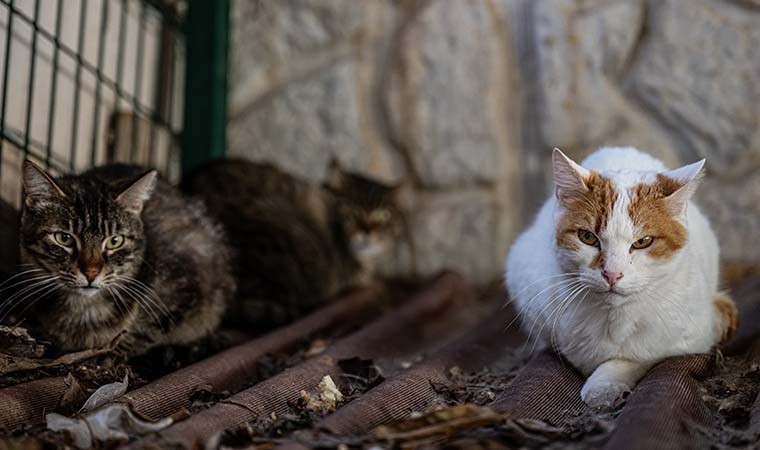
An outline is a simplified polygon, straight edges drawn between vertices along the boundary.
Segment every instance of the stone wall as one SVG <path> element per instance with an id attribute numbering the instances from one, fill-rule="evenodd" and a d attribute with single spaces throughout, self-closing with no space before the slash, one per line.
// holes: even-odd
<path id="1" fill-rule="evenodd" d="M 389 181 L 412 179 L 418 191 L 412 222 L 420 272 L 429 273 L 446 266 L 462 269 L 477 282 L 498 278 L 508 246 L 548 193 L 550 149 L 557 145 L 578 159 L 601 145 L 634 145 L 651 152 L 673 165 L 708 158 L 708 178 L 698 195 L 718 230 L 727 260 L 756 260 L 759 256 L 748 243 L 760 240 L 760 59 L 760 7 L 757 1 L 737 0 L 234 0 L 232 13 L 229 142 L 231 154 L 274 161 L 291 172 L 319 181 L 331 156 L 337 156 L 345 165 Z M 408 270 L 408 258 L 400 257 L 388 264 L 394 271 Z"/>

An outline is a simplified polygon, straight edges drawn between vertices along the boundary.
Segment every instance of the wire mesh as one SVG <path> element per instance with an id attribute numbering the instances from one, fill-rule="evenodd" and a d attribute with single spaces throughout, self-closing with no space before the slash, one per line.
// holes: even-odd
<path id="1" fill-rule="evenodd" d="M 94 165 L 112 162 L 131 162 L 157 167 L 171 178 L 177 178 L 180 169 L 179 148 L 182 127 L 185 47 L 182 18 L 182 2 L 175 0 L 0 0 L 0 198 L 17 206 L 21 198 L 20 173 L 22 160 L 28 158 L 48 168 L 53 173 L 79 172 Z"/>

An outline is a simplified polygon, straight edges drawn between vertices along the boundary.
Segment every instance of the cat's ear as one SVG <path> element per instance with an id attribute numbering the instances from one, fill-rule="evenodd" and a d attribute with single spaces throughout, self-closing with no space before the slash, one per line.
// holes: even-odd
<path id="1" fill-rule="evenodd" d="M 672 185 L 672 192 L 667 195 L 666 199 L 668 207 L 675 216 L 681 214 L 685 211 L 689 201 L 694 194 L 698 186 L 703 174 L 703 169 L 705 162 L 705 158 L 697 162 L 675 169 L 663 172 L 660 175 L 665 177 L 664 180 L 667 184 Z"/>
<path id="2" fill-rule="evenodd" d="M 30 208 L 39 207 L 43 205 L 56 202 L 66 198 L 65 194 L 55 182 L 50 175 L 37 165 L 29 160 L 25 160 L 23 164 L 23 185 L 25 205 Z"/>
<path id="3" fill-rule="evenodd" d="M 116 197 L 116 202 L 128 211 L 137 214 L 141 213 L 146 201 L 149 200 L 155 188 L 157 177 L 157 172 L 152 170 L 135 181 Z"/>
<path id="4" fill-rule="evenodd" d="M 333 157 L 330 162 L 327 169 L 323 184 L 331 190 L 338 191 L 342 189 L 345 183 L 345 173 L 339 160 Z"/>
<path id="5" fill-rule="evenodd" d="M 554 148 L 552 157 L 553 163 L 554 181 L 556 189 L 556 194 L 559 199 L 579 193 L 583 193 L 587 191 L 586 181 L 590 175 L 590 171 L 577 164 L 563 153 L 560 149 Z"/>
<path id="6" fill-rule="evenodd" d="M 411 209 L 414 202 L 415 192 L 413 184 L 409 180 L 405 180 L 393 188 L 393 199 L 398 208 L 402 210 L 407 211 Z"/>

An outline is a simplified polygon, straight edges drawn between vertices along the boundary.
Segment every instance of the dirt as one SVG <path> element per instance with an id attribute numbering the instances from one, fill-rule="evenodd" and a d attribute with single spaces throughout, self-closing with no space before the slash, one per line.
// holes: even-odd
<path id="1" fill-rule="evenodd" d="M 757 400 L 760 389 L 760 365 L 743 355 L 724 358 L 718 353 L 716 364 L 717 368 L 716 373 L 702 382 L 703 400 L 710 410 L 717 425 L 709 429 L 701 429 L 695 430 L 716 444 L 716 448 L 746 448 L 756 445 L 760 436 L 760 422 L 756 417 L 754 424 L 752 420 L 752 408 Z"/>

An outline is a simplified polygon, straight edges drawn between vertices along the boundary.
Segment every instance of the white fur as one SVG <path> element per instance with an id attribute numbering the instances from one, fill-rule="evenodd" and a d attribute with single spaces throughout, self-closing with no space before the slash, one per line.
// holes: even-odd
<path id="1" fill-rule="evenodd" d="M 606 253 L 605 269 L 624 272 L 624 276 L 615 287 L 618 292 L 610 292 L 600 270 L 587 267 L 599 249 L 582 244 L 579 252 L 563 251 L 556 246 L 557 215 L 561 207 L 554 195 L 543 206 L 534 222 L 517 240 L 511 249 L 506 264 L 507 287 L 521 317 L 524 330 L 540 342 L 553 345 L 588 378 L 581 393 L 584 401 L 593 407 L 610 407 L 619 402 L 624 392 L 631 390 L 640 377 L 654 364 L 669 356 L 709 351 L 719 338 L 718 318 L 713 302 L 717 292 L 719 248 L 717 240 L 706 218 L 692 202 L 684 203 L 680 219 L 688 231 L 688 242 L 674 257 L 664 262 L 647 256 L 646 250 L 629 250 L 632 243 L 643 237 L 628 215 L 629 189 L 637 183 L 655 181 L 656 174 L 667 170 L 661 161 L 633 148 L 601 148 L 580 164 L 586 169 L 593 170 L 612 180 L 618 195 L 606 229 L 599 233 L 601 247 Z M 688 200 L 694 190 L 702 164 L 698 163 L 668 174 L 685 181 L 692 180 L 682 195 Z M 567 275 L 567 265 L 580 268 L 577 275 Z"/>

